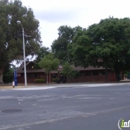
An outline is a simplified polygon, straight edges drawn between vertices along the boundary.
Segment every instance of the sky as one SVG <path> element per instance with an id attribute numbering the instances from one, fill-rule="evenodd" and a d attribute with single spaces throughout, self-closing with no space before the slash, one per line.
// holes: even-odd
<path id="1" fill-rule="evenodd" d="M 80 26 L 84 28 L 88 28 L 91 25 L 95 23 L 99 23 L 101 21 L 100 20 L 111 17 L 118 18 L 130 17 L 130 0 L 74 0 L 47 0 L 46 1 L 40 0 L 21 0 L 23 4 L 23 6 L 25 6 L 29 8 L 32 8 L 35 18 L 40 21 L 40 25 L 39 29 L 41 33 L 42 43 L 43 46 L 51 48 L 52 43 L 58 36 L 58 28 L 63 25 L 66 25 L 72 27 Z"/>

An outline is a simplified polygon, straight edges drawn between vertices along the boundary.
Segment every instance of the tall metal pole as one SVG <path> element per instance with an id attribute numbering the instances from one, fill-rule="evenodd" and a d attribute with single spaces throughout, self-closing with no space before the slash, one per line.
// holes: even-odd
<path id="1" fill-rule="evenodd" d="M 25 87 L 27 87 L 27 78 L 26 67 L 26 63 L 25 50 L 25 43 L 24 32 L 24 28 L 22 26 L 22 30 L 23 42 L 23 53 L 24 65 L 24 77 Z"/>
<path id="2" fill-rule="evenodd" d="M 24 67 L 24 79 L 25 87 L 27 87 L 27 79 L 26 66 L 26 59 L 25 55 L 26 57 L 25 52 L 25 38 L 24 29 L 22 25 L 21 21 L 17 21 L 17 24 L 20 24 L 22 29 L 23 43 L 23 53 Z"/>

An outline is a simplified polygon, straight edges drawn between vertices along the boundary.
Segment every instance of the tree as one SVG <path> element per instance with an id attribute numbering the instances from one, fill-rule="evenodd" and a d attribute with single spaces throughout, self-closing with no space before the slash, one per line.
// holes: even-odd
<path id="1" fill-rule="evenodd" d="M 39 26 L 39 21 L 35 19 L 33 12 L 31 8 L 28 8 L 22 5 L 22 2 L 19 0 L 10 1 L 8 0 L 0 0 L 0 48 L 0 81 L 2 84 L 3 80 L 3 73 L 5 69 L 5 65 L 6 67 L 10 62 L 14 60 L 18 60 L 22 59 L 23 55 L 22 52 L 23 54 L 22 47 L 23 49 L 22 40 L 22 29 L 20 25 L 17 25 L 17 21 L 20 20 L 24 28 L 25 34 L 26 52 L 26 56 L 31 55 L 33 55 L 37 53 L 40 47 L 41 42 L 40 37 L 40 33 L 38 28 Z"/>
<path id="2" fill-rule="evenodd" d="M 78 78 L 79 74 L 79 72 L 78 71 L 73 69 L 71 65 L 67 62 L 65 62 L 62 67 L 63 67 L 62 70 L 61 74 L 62 73 L 66 78 L 76 78 L 74 79 Z"/>
<path id="3" fill-rule="evenodd" d="M 51 48 L 52 46 L 52 52 L 54 53 L 55 57 L 56 57 L 61 60 L 62 63 L 66 62 L 70 62 L 70 57 L 68 53 L 68 49 L 67 49 L 69 44 L 73 43 L 72 42 L 73 37 L 77 34 L 77 32 L 82 30 L 82 28 L 78 26 L 74 28 L 67 26 L 60 26 L 58 30 L 59 31 L 58 35 L 60 36 L 53 42 Z"/>
<path id="4" fill-rule="evenodd" d="M 48 77 L 49 73 L 53 70 L 57 70 L 60 64 L 60 63 L 59 59 L 55 58 L 54 57 L 51 53 L 45 56 L 44 57 L 41 61 L 38 62 L 38 65 L 42 68 L 44 68 L 47 75 L 47 84 L 48 82 Z"/>
<path id="5" fill-rule="evenodd" d="M 63 67 L 62 70 L 62 74 L 67 77 L 71 77 L 71 72 L 72 74 L 73 69 L 68 62 L 65 62 L 62 67 Z"/>
<path id="6" fill-rule="evenodd" d="M 35 69 L 39 69 L 40 68 L 38 64 L 38 62 L 40 62 L 44 57 L 46 55 L 50 54 L 49 48 L 45 47 L 41 47 L 38 52 L 36 58 L 34 62 L 35 62 L 34 67 Z"/>
<path id="7" fill-rule="evenodd" d="M 78 70 L 73 70 L 71 74 L 71 78 L 72 76 L 73 78 L 78 79 L 79 75 L 80 74 Z"/>
<path id="8" fill-rule="evenodd" d="M 74 63 L 78 65 L 80 65 L 86 67 L 89 65 L 96 66 L 101 66 L 107 69 L 114 69 L 118 76 L 119 76 L 120 70 L 122 69 L 123 71 L 126 67 L 128 69 L 129 64 L 130 66 L 130 59 L 129 61 L 130 55 L 130 19 L 128 18 L 121 19 L 113 18 L 110 18 L 102 20 L 97 24 L 94 24 L 90 26 L 89 27 L 86 31 L 84 31 L 75 37 L 73 41 L 72 46 L 68 47 L 71 49 L 69 51 L 73 57 Z"/>
<path id="9" fill-rule="evenodd" d="M 3 82 L 6 83 L 11 83 L 13 80 L 13 75 L 14 69 L 9 67 L 10 66 L 7 66 L 4 72 L 3 77 Z"/>
<path id="10" fill-rule="evenodd" d="M 50 52 L 48 47 L 41 47 L 38 52 L 37 55 L 36 60 L 35 60 L 37 63 L 46 55 L 50 53 Z"/>

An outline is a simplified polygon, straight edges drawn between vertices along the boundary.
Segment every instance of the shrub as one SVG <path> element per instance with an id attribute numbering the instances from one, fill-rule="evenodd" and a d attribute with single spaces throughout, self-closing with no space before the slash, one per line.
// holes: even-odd
<path id="1" fill-rule="evenodd" d="M 59 78 L 52 78 L 52 82 L 58 82 L 59 80 Z"/>
<path id="2" fill-rule="evenodd" d="M 45 79 L 35 79 L 34 82 L 37 83 L 45 83 Z"/>
<path id="3" fill-rule="evenodd" d="M 13 80 L 14 77 L 13 72 L 14 74 L 14 70 L 12 68 L 10 69 L 7 68 L 4 73 L 3 76 L 3 82 L 6 83 L 11 83 L 14 79 Z"/>

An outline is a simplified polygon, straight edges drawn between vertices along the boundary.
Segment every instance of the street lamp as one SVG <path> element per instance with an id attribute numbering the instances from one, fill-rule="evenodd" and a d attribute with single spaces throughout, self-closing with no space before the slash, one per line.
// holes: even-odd
<path id="1" fill-rule="evenodd" d="M 25 87 L 27 87 L 27 79 L 26 68 L 26 64 L 25 51 L 25 42 L 24 33 L 24 29 L 22 24 L 21 21 L 17 21 L 17 24 L 20 24 L 22 28 L 22 32 L 23 42 L 23 53 L 24 67 L 24 79 Z"/>

